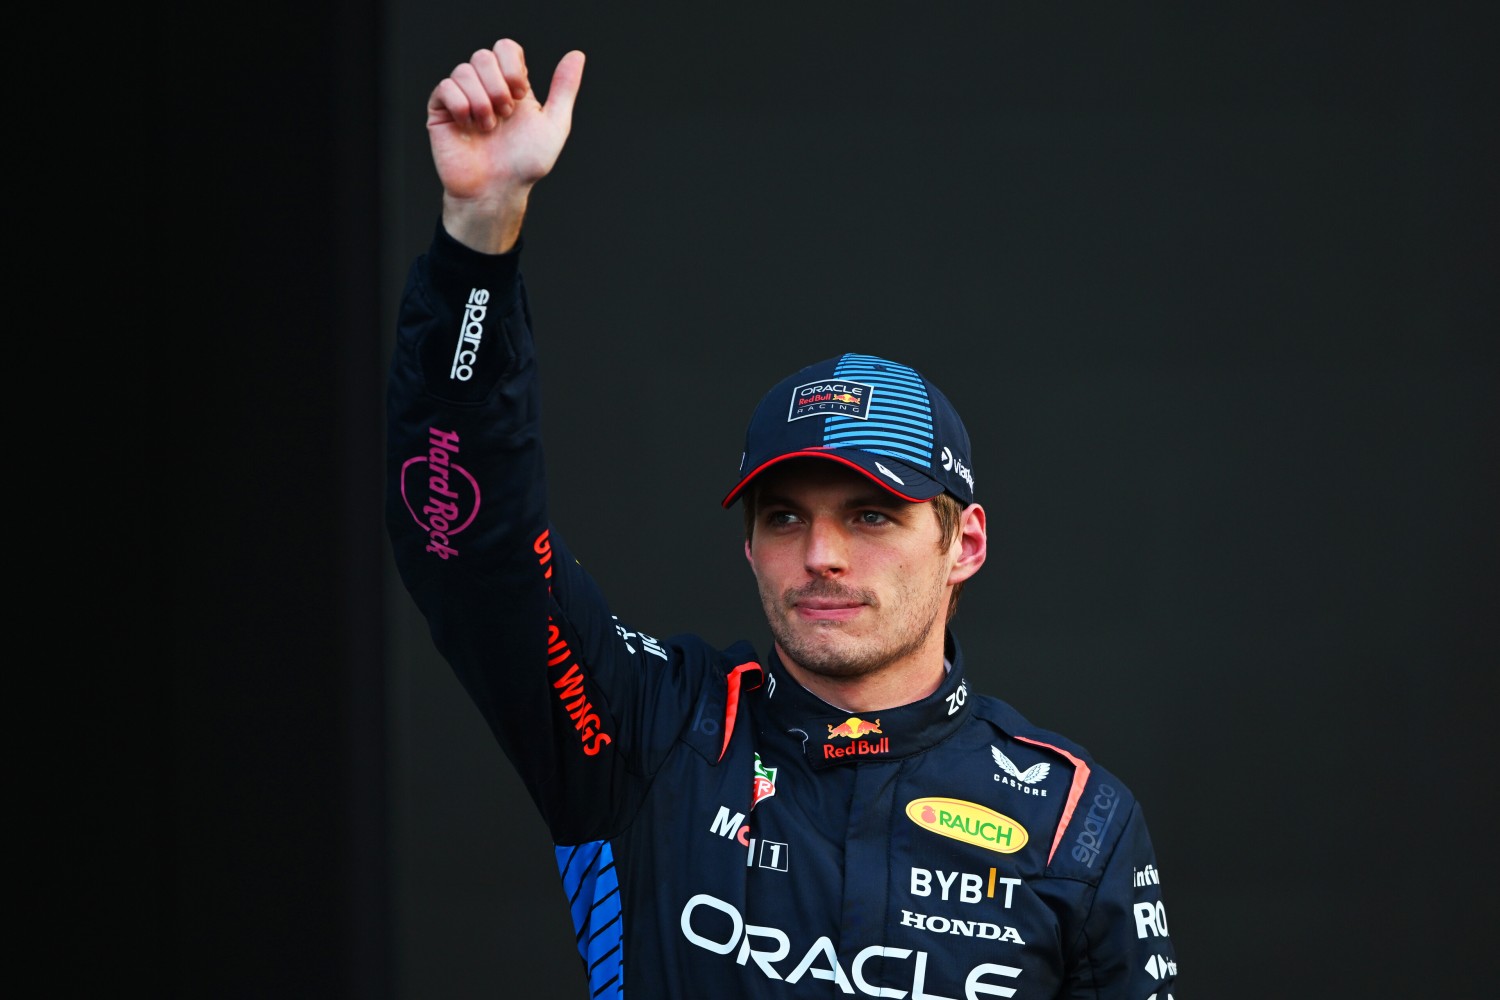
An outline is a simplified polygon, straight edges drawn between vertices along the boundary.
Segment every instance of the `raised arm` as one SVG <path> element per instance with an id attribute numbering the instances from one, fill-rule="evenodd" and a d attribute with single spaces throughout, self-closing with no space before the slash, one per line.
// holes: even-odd
<path id="1" fill-rule="evenodd" d="M 512 39 L 499 39 L 491 49 L 480 49 L 435 86 L 428 99 L 426 122 L 434 163 L 443 188 L 442 223 L 448 234 L 471 249 L 486 253 L 506 253 L 517 243 L 532 187 L 550 172 L 570 132 L 573 108 L 581 81 L 585 56 L 575 49 L 562 57 L 554 71 L 544 105 L 531 86 L 523 48 Z"/>
<path id="2" fill-rule="evenodd" d="M 427 128 L 442 191 L 442 216 L 427 250 L 412 262 L 403 292 L 387 391 L 387 519 L 397 568 L 436 645 L 511 759 L 558 843 L 575 844 L 627 827 L 657 766 L 698 697 L 697 689 L 666 686 L 666 648 L 617 622 L 602 594 L 573 557 L 550 520 L 540 420 L 542 401 L 538 357 L 518 240 L 531 188 L 551 171 L 569 133 L 584 57 L 571 51 L 558 62 L 544 105 L 533 93 L 520 45 L 505 38 L 459 65 L 429 93 Z M 667 718 L 667 737 L 640 721 Z"/>

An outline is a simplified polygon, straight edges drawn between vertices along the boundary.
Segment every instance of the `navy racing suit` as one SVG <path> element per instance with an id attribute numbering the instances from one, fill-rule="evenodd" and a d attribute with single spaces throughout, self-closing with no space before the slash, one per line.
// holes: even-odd
<path id="1" fill-rule="evenodd" d="M 540 391 L 529 307 L 519 269 L 520 248 L 500 256 L 471 252 L 438 228 L 428 252 L 413 263 L 403 296 L 388 389 L 388 527 L 402 580 L 429 624 L 430 633 L 522 778 L 550 832 L 593 997 L 879 997 L 948 1000 L 988 997 L 1168 1000 L 1177 974 L 1156 864 L 1143 813 L 1128 788 L 1075 743 L 1032 725 L 1007 703 L 970 690 L 958 641 L 947 634 L 948 675 L 938 690 L 915 704 L 856 716 L 825 703 L 795 682 L 772 653 L 762 658 L 745 642 L 721 650 L 690 634 L 658 639 L 619 621 L 548 518 L 539 423 Z"/>

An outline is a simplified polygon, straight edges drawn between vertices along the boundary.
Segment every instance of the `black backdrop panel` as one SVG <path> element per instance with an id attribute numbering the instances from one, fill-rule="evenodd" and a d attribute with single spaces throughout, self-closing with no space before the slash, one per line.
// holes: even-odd
<path id="1" fill-rule="evenodd" d="M 1390 995 L 1479 982 L 1467 959 L 1479 935 L 1419 877 L 1420 858 L 1472 828 L 1465 802 L 1495 658 L 1495 402 L 1496 256 L 1493 105 L 1482 84 L 1480 26 L 1447 10 L 1167 10 L 1139 5 L 1067 12 L 1027 5 L 878 4 L 718 8 L 679 4 L 646 18 L 630 8 L 456 5 L 440 20 L 419 4 L 392 15 L 391 142 L 400 170 L 391 205 L 389 288 L 429 233 L 438 205 L 420 122 L 427 89 L 473 48 L 509 34 L 526 45 L 538 83 L 569 47 L 590 56 L 568 149 L 534 196 L 526 264 L 554 408 L 546 416 L 557 520 L 630 622 L 648 631 L 765 640 L 734 516 L 719 511 L 751 405 L 778 376 L 849 347 L 907 360 L 933 377 L 967 414 L 994 550 L 955 624 L 982 686 L 1088 745 L 1136 787 L 1153 822 L 1185 995 Z M 469 968 L 475 997 L 509 980 L 582 987 L 545 843 L 507 769 L 397 595 L 392 670 L 406 687 L 404 830 L 397 921 L 409 995 Z M 1443 962 L 1390 960 L 1395 945 Z M 716 402 L 683 412 L 685 394 Z"/>
<path id="2" fill-rule="evenodd" d="M 1492 25 L 1454 4 L 1226 7 L 832 4 L 745 7 L 454 3 L 264 8 L 231 30 L 183 18 L 158 25 L 153 134 L 164 154 L 149 191 L 165 209 L 151 259 L 167 346 L 151 374 L 151 419 L 175 433 L 174 546 L 143 533 L 153 646 L 167 649 L 159 682 L 129 686 L 142 753 L 114 759 L 145 846 L 121 860 L 143 900 L 131 923 L 161 993 L 181 996 L 582 997 L 585 991 L 545 831 L 394 578 L 379 517 L 382 380 L 406 262 L 425 246 L 439 207 L 421 120 L 428 89 L 474 48 L 509 33 L 526 44 L 539 82 L 568 47 L 590 55 L 569 148 L 534 198 L 526 261 L 549 397 L 577 401 L 546 414 L 557 519 L 628 621 L 659 636 L 692 629 L 717 642 L 765 639 L 734 513 L 719 511 L 749 409 L 769 383 L 799 365 L 850 347 L 891 355 L 931 374 L 967 415 L 993 552 L 955 622 L 980 685 L 1087 745 L 1136 788 L 1153 823 L 1184 997 L 1482 995 L 1484 941 L 1468 907 L 1484 870 L 1497 653 L 1497 232 Z M 144 483 L 141 506 L 159 511 L 164 487 Z M 716 402 L 683 412 L 685 389 Z"/>

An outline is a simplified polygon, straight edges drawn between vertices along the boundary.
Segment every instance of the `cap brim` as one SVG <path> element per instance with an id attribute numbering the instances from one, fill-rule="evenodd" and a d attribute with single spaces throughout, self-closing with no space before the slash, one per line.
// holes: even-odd
<path id="1" fill-rule="evenodd" d="M 728 508 L 735 502 L 751 481 L 768 469 L 787 460 L 797 458 L 814 458 L 837 462 L 861 474 L 893 495 L 910 502 L 926 502 L 943 493 L 943 485 L 903 463 L 885 456 L 848 449 L 835 450 L 815 448 L 785 453 L 763 461 L 738 481 L 721 502 L 722 508 Z"/>

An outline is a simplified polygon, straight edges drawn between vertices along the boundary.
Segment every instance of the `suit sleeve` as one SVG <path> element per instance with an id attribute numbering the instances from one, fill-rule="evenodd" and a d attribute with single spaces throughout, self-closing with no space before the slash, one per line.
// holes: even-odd
<path id="1" fill-rule="evenodd" d="M 1122 829 L 1102 873 L 1085 921 L 1078 961 L 1069 980 L 1067 996 L 1076 1000 L 1167 1000 L 1174 995 L 1177 970 L 1154 852 L 1140 804 L 1133 802 Z"/>
<path id="2" fill-rule="evenodd" d="M 401 579 L 427 622 L 433 643 L 452 668 L 523 780 L 559 844 L 610 836 L 624 826 L 697 695 L 683 671 L 681 650 L 619 625 L 548 519 L 537 354 L 519 260 L 521 248 L 500 256 L 475 253 L 450 238 L 439 225 L 428 252 L 413 262 L 403 294 L 388 382 L 386 522 Z"/>

